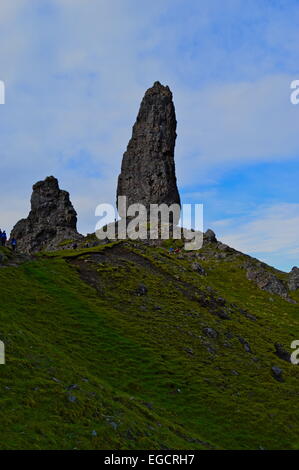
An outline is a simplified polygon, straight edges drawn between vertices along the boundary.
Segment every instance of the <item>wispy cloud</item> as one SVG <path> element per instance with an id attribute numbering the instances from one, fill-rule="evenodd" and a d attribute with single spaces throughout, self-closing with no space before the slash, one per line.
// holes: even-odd
<path id="1" fill-rule="evenodd" d="M 230 168 L 246 164 L 260 162 L 288 160 L 299 155 L 299 145 L 297 129 L 295 124 L 299 116 L 299 108 L 290 104 L 290 90 L 291 76 L 274 75 L 261 78 L 252 82 L 239 82 L 227 84 L 213 84 L 199 91 L 179 91 L 177 96 L 179 114 L 182 118 L 179 127 L 181 132 L 178 141 L 178 148 L 180 173 L 184 185 L 204 182 L 210 171 L 214 175 L 221 175 Z"/>
<path id="2" fill-rule="evenodd" d="M 296 263 L 299 264 L 299 248 L 298 239 L 299 217 L 299 204 L 292 204 L 282 203 L 267 207 L 261 206 L 241 217 L 214 221 L 214 226 L 217 230 L 219 236 L 222 241 L 243 252 L 262 258 L 266 261 L 271 263 L 271 259 L 279 257 L 284 268 L 288 270 Z"/>

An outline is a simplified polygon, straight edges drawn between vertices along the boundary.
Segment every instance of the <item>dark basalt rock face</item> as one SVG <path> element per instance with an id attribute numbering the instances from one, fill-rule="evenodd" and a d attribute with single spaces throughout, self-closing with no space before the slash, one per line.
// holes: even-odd
<path id="1" fill-rule="evenodd" d="M 69 193 L 60 189 L 57 179 L 51 176 L 42 181 L 38 182 L 33 186 L 33 192 L 31 198 L 31 210 L 27 218 L 19 221 L 14 227 L 11 233 L 11 238 L 16 237 L 19 251 L 27 253 L 31 253 L 47 249 L 55 249 L 63 240 L 77 240 L 82 237 L 77 231 L 77 215 L 69 198 Z"/>
<path id="2" fill-rule="evenodd" d="M 118 179 L 117 196 L 127 196 L 127 206 L 136 203 L 143 204 L 149 212 L 150 204 L 180 204 L 180 197 L 178 192 L 175 172 L 174 153 L 177 121 L 171 92 L 168 86 L 163 86 L 156 81 L 152 88 L 148 89 L 142 101 L 136 122 L 133 128 L 132 137 L 124 154 L 122 162 L 121 172 Z"/>

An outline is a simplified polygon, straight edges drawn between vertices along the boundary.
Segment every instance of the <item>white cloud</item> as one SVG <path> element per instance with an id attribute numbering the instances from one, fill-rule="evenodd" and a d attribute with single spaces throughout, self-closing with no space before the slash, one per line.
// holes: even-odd
<path id="1" fill-rule="evenodd" d="M 264 206 L 259 207 L 254 211 L 248 212 L 245 216 L 227 220 L 216 220 L 213 224 L 217 231 L 218 238 L 223 242 L 242 252 L 259 257 L 268 262 L 275 258 L 283 260 L 284 266 L 288 269 L 299 261 L 298 235 L 299 221 L 299 204 L 282 203 L 266 207 Z"/>
<path id="2" fill-rule="evenodd" d="M 262 78 L 253 82 L 246 82 L 226 84 L 214 84 L 199 91 L 186 91 L 178 90 L 177 97 L 177 109 L 180 116 L 179 126 L 180 132 L 178 142 L 178 163 L 183 184 L 186 185 L 204 181 L 211 170 L 215 175 L 235 166 L 249 163 L 287 160 L 299 154 L 298 132 L 295 124 L 299 118 L 299 108 L 290 103 L 290 84 L 293 77 L 289 76 L 274 75 Z"/>

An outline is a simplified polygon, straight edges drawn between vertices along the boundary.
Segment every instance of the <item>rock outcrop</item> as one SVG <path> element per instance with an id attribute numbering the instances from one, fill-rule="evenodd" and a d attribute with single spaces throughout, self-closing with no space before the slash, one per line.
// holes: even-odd
<path id="1" fill-rule="evenodd" d="M 203 234 L 203 239 L 204 243 L 217 243 L 217 239 L 215 234 L 213 230 L 209 229 Z"/>
<path id="2" fill-rule="evenodd" d="M 27 218 L 19 221 L 14 227 L 11 233 L 11 238 L 17 238 L 18 250 L 25 253 L 33 253 L 42 250 L 49 250 L 57 248 L 62 241 L 69 240 L 77 240 L 82 237 L 77 231 L 77 215 L 70 200 L 68 191 L 64 191 L 59 188 L 58 180 L 51 175 L 43 181 L 37 182 L 33 187 L 33 192 L 31 198 L 31 210 Z"/>
<path id="3" fill-rule="evenodd" d="M 174 153 L 176 137 L 176 120 L 175 109 L 172 98 L 172 94 L 168 86 L 163 86 L 157 81 L 152 88 L 147 90 L 141 104 L 132 135 L 122 161 L 121 172 L 118 179 L 117 196 L 127 196 L 127 207 L 135 203 L 143 204 L 149 212 L 150 204 L 180 204 L 180 197 L 178 192 L 175 172 Z"/>
<path id="4" fill-rule="evenodd" d="M 295 290 L 299 289 L 299 268 L 297 267 L 293 267 L 291 272 L 289 273 L 288 278 L 288 287 L 290 291 L 297 291 Z"/>
<path id="5" fill-rule="evenodd" d="M 257 286 L 259 288 L 272 294 L 276 294 L 283 298 L 291 303 L 297 303 L 289 297 L 289 292 L 287 287 L 285 283 L 276 276 L 262 267 L 254 266 L 247 266 L 247 279 L 254 282 Z"/>

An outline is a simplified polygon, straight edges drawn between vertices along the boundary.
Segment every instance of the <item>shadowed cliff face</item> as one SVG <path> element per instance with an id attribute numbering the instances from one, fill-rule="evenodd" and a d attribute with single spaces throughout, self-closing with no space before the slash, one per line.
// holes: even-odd
<path id="1" fill-rule="evenodd" d="M 11 233 L 11 238 L 13 237 L 17 239 L 19 250 L 26 253 L 35 252 L 44 249 L 50 249 L 55 247 L 62 241 L 68 239 L 78 239 L 80 236 L 77 231 L 77 215 L 69 198 L 69 193 L 60 189 L 58 183 L 57 179 L 52 176 L 42 181 L 36 183 L 33 187 L 33 192 L 31 198 L 31 210 L 27 219 L 22 219 L 16 224 Z"/>
<path id="2" fill-rule="evenodd" d="M 174 157 L 174 152 L 176 137 L 176 119 L 175 110 L 170 89 L 156 82 L 152 88 L 148 89 L 142 101 L 136 122 L 133 128 L 132 137 L 124 154 L 122 162 L 121 173 L 118 180 L 117 196 L 127 196 L 127 206 L 136 203 L 141 203 L 149 210 L 150 204 L 180 204 L 180 198 L 176 181 Z"/>

